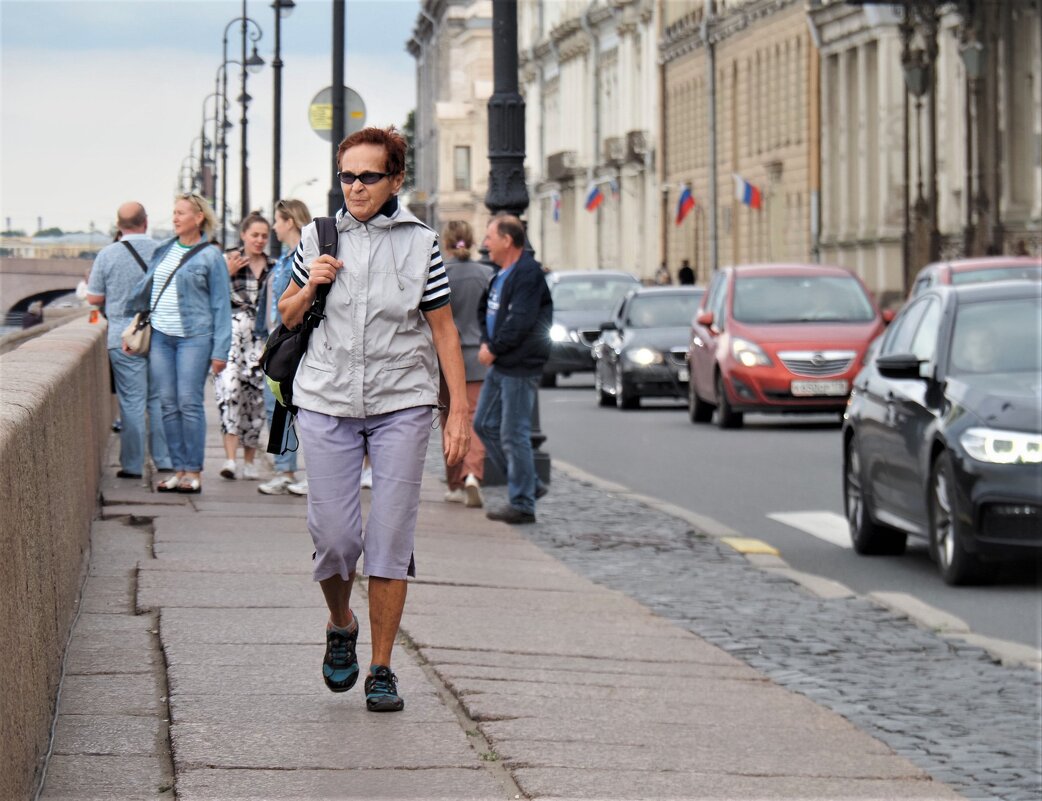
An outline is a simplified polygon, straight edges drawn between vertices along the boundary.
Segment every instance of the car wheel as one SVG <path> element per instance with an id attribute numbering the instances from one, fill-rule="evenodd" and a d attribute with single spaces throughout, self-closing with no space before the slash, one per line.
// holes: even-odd
<path id="1" fill-rule="evenodd" d="M 599 406 L 605 407 L 614 405 L 614 399 L 612 395 L 606 391 L 603 380 L 601 367 L 598 364 L 595 368 L 595 390 Z"/>
<path id="2" fill-rule="evenodd" d="M 963 585 L 976 582 L 983 577 L 983 569 L 979 559 L 964 549 L 956 505 L 953 470 L 947 453 L 943 452 L 937 458 L 932 467 L 929 501 L 930 549 L 943 580 L 950 585 Z"/>
<path id="3" fill-rule="evenodd" d="M 615 383 L 615 400 L 619 409 L 634 409 L 639 407 L 639 396 L 632 392 L 626 385 L 621 371 L 616 368 Z"/>
<path id="4" fill-rule="evenodd" d="M 540 387 L 547 388 L 552 388 L 557 386 L 557 373 L 543 373 L 540 380 Z"/>
<path id="5" fill-rule="evenodd" d="M 907 534 L 878 525 L 872 518 L 871 509 L 863 485 L 863 476 L 856 436 L 852 436 L 846 446 L 843 481 L 844 487 L 844 507 L 854 551 L 862 555 L 900 555 L 906 550 Z"/>
<path id="6" fill-rule="evenodd" d="M 709 423 L 712 418 L 714 407 L 700 398 L 696 392 L 692 377 L 688 384 L 688 410 L 690 419 L 692 423 Z"/>
<path id="7" fill-rule="evenodd" d="M 739 412 L 734 411 L 726 395 L 723 379 L 721 374 L 717 373 L 716 379 L 717 407 L 717 424 L 719 428 L 724 429 L 739 428 L 743 426 L 744 422 L 744 414 Z"/>

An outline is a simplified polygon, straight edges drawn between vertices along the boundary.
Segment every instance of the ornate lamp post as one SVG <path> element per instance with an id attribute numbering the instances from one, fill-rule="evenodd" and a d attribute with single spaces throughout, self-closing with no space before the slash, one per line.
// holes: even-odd
<path id="1" fill-rule="evenodd" d="M 485 203 L 492 214 L 502 211 L 522 217 L 530 204 L 524 172 L 525 146 L 525 102 L 518 90 L 517 0 L 493 0 L 493 39 L 494 91 L 488 102 L 488 147 L 490 170 Z M 547 440 L 540 427 L 538 398 L 533 410 L 531 437 L 537 474 L 542 481 L 550 483 L 550 457 L 538 449 Z M 486 460 L 486 483 L 505 483 L 505 478 Z M 526 250 L 532 251 L 531 246 L 526 240 Z"/>
<path id="2" fill-rule="evenodd" d="M 246 15 L 246 0 L 242 0 L 242 15 L 231 20 L 226 24 L 222 38 L 222 69 L 228 64 L 228 31 L 233 24 L 239 23 L 241 27 L 241 58 L 239 62 L 241 82 L 241 93 L 238 100 L 242 106 L 240 160 L 241 179 L 240 196 L 240 215 L 244 217 L 249 212 L 249 193 L 247 131 L 248 122 L 247 111 L 250 98 L 247 92 L 247 72 L 257 73 L 264 65 L 264 61 L 257 52 L 256 44 L 262 37 L 262 31 L 258 23 Z M 254 44 L 251 56 L 247 57 L 247 37 Z M 227 75 L 225 70 L 223 86 L 225 100 L 227 97 Z M 222 214 L 222 237 L 227 224 Z"/>
<path id="3" fill-rule="evenodd" d="M 274 0 L 271 6 L 274 10 L 274 55 L 272 63 L 273 73 L 273 181 L 272 202 L 272 215 L 274 216 L 275 205 L 280 198 L 281 192 L 281 106 L 282 97 L 281 74 L 283 63 L 281 59 L 281 20 L 289 16 L 295 6 L 294 0 Z M 271 257 L 278 258 L 281 252 L 281 244 L 275 236 L 270 236 Z"/>

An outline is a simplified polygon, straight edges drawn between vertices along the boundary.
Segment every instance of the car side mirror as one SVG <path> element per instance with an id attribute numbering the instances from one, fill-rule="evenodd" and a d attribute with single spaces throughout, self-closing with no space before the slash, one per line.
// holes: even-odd
<path id="1" fill-rule="evenodd" d="M 697 324 L 704 327 L 712 327 L 714 320 L 714 316 L 712 311 L 704 311 L 697 315 L 696 320 Z"/>
<path id="2" fill-rule="evenodd" d="M 885 377 L 893 379 L 910 379 L 917 380 L 922 378 L 920 371 L 921 362 L 914 354 L 901 353 L 878 356 L 875 360 L 875 366 L 879 373 Z"/>
<path id="3" fill-rule="evenodd" d="M 602 332 L 607 331 L 616 330 L 619 328 L 614 321 L 608 321 L 600 324 L 599 328 Z"/>
<path id="4" fill-rule="evenodd" d="M 896 314 L 893 309 L 886 309 L 881 312 L 882 319 L 885 325 L 889 325 L 895 318 Z"/>

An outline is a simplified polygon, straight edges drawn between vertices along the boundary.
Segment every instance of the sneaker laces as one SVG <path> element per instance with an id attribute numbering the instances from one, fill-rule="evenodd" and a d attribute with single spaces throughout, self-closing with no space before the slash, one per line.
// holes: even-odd
<path id="1" fill-rule="evenodd" d="M 327 640 L 327 647 L 331 663 L 334 665 L 348 664 L 351 660 L 352 652 L 352 645 L 348 636 L 340 633 L 334 630 L 330 630 Z"/>
<path id="2" fill-rule="evenodd" d="M 367 695 L 397 695 L 397 676 L 387 668 L 380 668 L 371 675 L 371 679 Z"/>

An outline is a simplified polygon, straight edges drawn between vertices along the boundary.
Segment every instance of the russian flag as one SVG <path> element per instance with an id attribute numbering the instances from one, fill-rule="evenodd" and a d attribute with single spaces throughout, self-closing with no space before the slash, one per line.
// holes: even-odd
<path id="1" fill-rule="evenodd" d="M 597 184 L 591 184 L 585 201 L 585 209 L 591 212 L 596 210 L 603 202 L 605 198 L 602 192 Z"/>
<path id="2" fill-rule="evenodd" d="M 757 210 L 762 209 L 762 205 L 763 197 L 760 189 L 746 181 L 739 175 L 733 173 L 733 177 L 735 184 L 735 197 L 745 205 Z"/>
<path id="3" fill-rule="evenodd" d="M 561 201 L 559 193 L 554 193 L 552 199 L 552 218 L 555 223 L 559 222 L 560 216 Z"/>
<path id="4" fill-rule="evenodd" d="M 690 211 L 694 209 L 696 204 L 695 200 L 688 185 L 684 184 L 680 195 L 678 201 L 675 219 L 675 224 L 679 226 Z"/>

